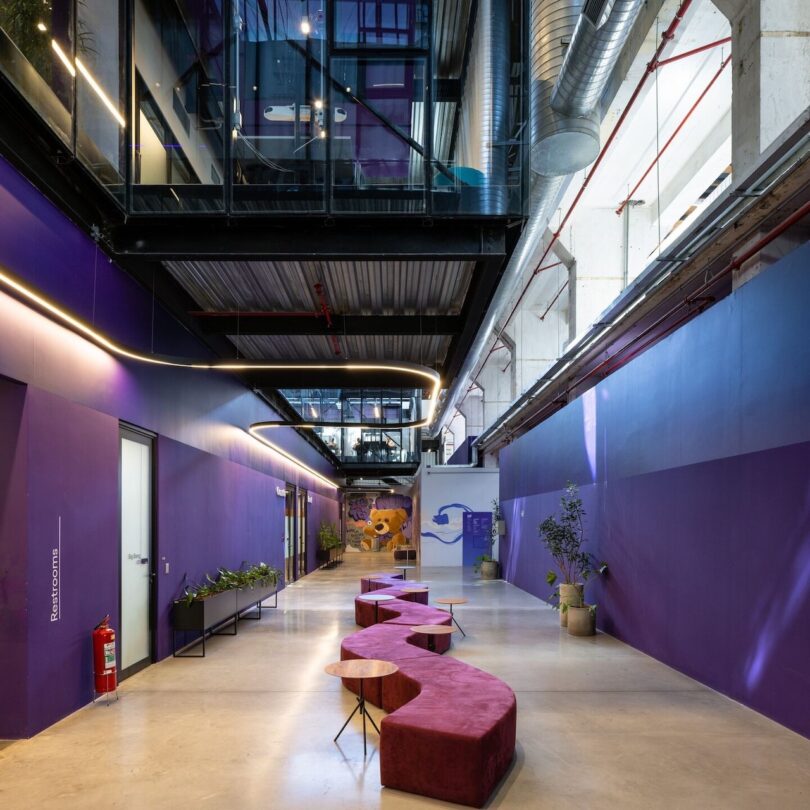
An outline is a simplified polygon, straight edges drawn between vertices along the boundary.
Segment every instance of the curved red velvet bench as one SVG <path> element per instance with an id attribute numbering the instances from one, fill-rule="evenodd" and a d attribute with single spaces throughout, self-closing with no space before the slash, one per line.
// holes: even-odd
<path id="1" fill-rule="evenodd" d="M 449 614 L 407 598 L 427 594 L 408 594 L 395 585 L 378 589 L 397 598 L 379 603 L 379 622 L 374 624 L 374 604 L 355 599 L 356 619 L 366 628 L 345 638 L 341 645 L 341 659 L 378 658 L 395 662 L 400 669 L 393 675 L 365 682 L 365 699 L 390 713 L 381 721 L 380 766 L 383 786 L 481 808 L 508 769 L 515 753 L 516 703 L 512 689 L 500 679 L 467 664 L 426 650 L 426 636 L 410 631 L 412 624 L 451 624 Z M 449 648 L 450 635 L 436 637 L 438 651 Z M 359 694 L 359 682 L 344 678 L 344 686 Z"/>

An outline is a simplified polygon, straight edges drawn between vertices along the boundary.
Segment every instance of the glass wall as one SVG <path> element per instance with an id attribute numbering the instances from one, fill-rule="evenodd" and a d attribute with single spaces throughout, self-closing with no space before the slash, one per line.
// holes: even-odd
<path id="1" fill-rule="evenodd" d="M 445 0 L 440 4 L 410 0 L 41 0 L 7 0 L 0 4 L 0 69 L 77 157 L 132 215 L 236 212 L 240 214 L 480 214 L 498 216 L 520 213 L 525 180 L 521 155 L 523 108 L 522 53 L 523 3 L 512 0 L 512 35 L 496 48 L 502 56 L 497 81 L 475 67 L 491 47 L 487 26 L 476 26 L 467 16 L 465 0 Z M 495 83 L 506 103 L 492 104 L 483 90 Z M 493 105 L 501 112 L 494 124 L 488 118 Z"/>
<path id="2" fill-rule="evenodd" d="M 125 191 L 125 84 L 123 80 L 125 31 L 122 21 L 123 0 L 6 0 L 0 3 L 0 69 L 55 133 L 108 190 L 123 204 Z"/>
<path id="3" fill-rule="evenodd" d="M 124 3 L 120 0 L 82 0 L 76 4 L 77 22 L 77 35 L 75 61 L 76 75 L 76 150 L 79 158 L 122 204 L 125 197 L 125 166 L 126 90 L 124 78 L 124 38 L 120 35 Z"/>
<path id="4" fill-rule="evenodd" d="M 133 49 L 134 61 L 134 112 L 132 124 L 132 208 L 138 212 L 222 211 L 225 207 L 223 186 L 225 157 L 224 153 L 226 113 L 225 75 L 226 47 L 222 4 L 216 0 L 135 0 Z"/>
<path id="5" fill-rule="evenodd" d="M 7 0 L 0 4 L 0 69 L 60 138 L 70 145 L 72 141 L 72 119 L 74 104 L 74 80 L 76 71 L 73 60 L 76 29 L 73 0 L 53 0 L 45 4 L 40 0 Z"/>
<path id="6" fill-rule="evenodd" d="M 294 0 L 238 0 L 234 51 L 235 79 L 233 138 L 233 206 L 239 211 L 323 211 L 325 206 L 327 138 L 333 123 L 344 115 L 340 109 L 328 110 L 327 78 L 324 66 L 326 58 L 326 21 L 321 2 Z"/>
<path id="7" fill-rule="evenodd" d="M 409 389 L 348 389 L 344 390 L 296 389 L 285 389 L 280 392 L 306 421 L 328 422 L 333 424 L 315 428 L 314 431 L 337 458 L 346 463 L 413 463 L 419 460 L 419 429 L 400 426 L 420 421 L 421 415 L 421 392 Z"/>

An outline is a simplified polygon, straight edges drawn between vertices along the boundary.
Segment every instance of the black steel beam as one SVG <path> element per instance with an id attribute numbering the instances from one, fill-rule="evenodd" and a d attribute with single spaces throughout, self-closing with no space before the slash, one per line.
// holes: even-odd
<path id="1" fill-rule="evenodd" d="M 206 335 L 338 335 L 372 336 L 377 335 L 456 335 L 462 331 L 464 324 L 462 318 L 455 316 L 405 316 L 397 315 L 375 316 L 332 315 L 331 328 L 322 316 L 315 317 L 275 314 L 222 314 L 203 312 L 190 313 Z"/>
<path id="2" fill-rule="evenodd" d="M 108 235 L 117 256 L 135 256 L 159 260 L 252 259 L 329 261 L 334 260 L 476 260 L 504 257 L 506 250 L 505 224 L 483 224 L 474 222 L 437 220 L 422 226 L 408 220 L 323 223 L 312 221 L 233 220 L 197 216 L 192 218 L 129 219 L 126 225 L 114 228 Z"/>
<path id="3" fill-rule="evenodd" d="M 502 274 L 505 263 L 504 258 L 492 258 L 478 262 L 464 304 L 462 315 L 464 326 L 461 332 L 453 337 L 447 352 L 443 366 L 440 370 L 444 386 L 448 387 L 456 377 L 476 335 Z"/>

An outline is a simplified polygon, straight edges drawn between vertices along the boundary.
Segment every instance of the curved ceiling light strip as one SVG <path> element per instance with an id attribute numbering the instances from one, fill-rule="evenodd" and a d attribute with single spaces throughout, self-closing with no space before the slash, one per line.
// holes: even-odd
<path id="1" fill-rule="evenodd" d="M 271 363 L 260 361 L 205 363 L 157 355 L 147 355 L 120 345 L 53 302 L 6 271 L 0 268 L 0 284 L 28 303 L 47 313 L 59 322 L 116 356 L 154 365 L 202 370 L 232 372 L 245 371 L 304 370 L 316 372 L 341 370 L 356 371 L 392 372 L 414 376 L 420 379 L 419 389 L 425 387 L 423 380 L 431 386 L 429 411 L 425 419 L 411 426 L 418 427 L 429 425 L 435 413 L 441 384 L 440 376 L 436 371 L 408 363 L 375 363 L 371 362 L 343 363 L 291 363 L 287 362 Z M 247 432 L 255 439 L 304 471 L 337 490 L 336 484 L 262 436 L 257 432 L 263 427 L 312 427 L 318 424 L 261 422 L 250 425 Z"/>
<path id="2" fill-rule="evenodd" d="M 329 479 L 312 469 L 292 455 L 256 432 L 255 433 L 252 424 L 248 429 L 247 433 L 254 439 L 287 461 L 293 464 L 324 484 L 334 489 L 339 489 L 339 486 Z"/>

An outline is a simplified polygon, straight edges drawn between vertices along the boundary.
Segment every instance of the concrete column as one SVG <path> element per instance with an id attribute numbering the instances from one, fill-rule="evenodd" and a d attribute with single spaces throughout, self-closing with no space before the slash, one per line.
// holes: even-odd
<path id="1" fill-rule="evenodd" d="M 576 263 L 570 270 L 570 287 L 571 297 L 569 327 L 571 341 L 584 332 L 598 320 L 600 314 L 616 297 L 623 290 L 625 269 L 624 250 L 625 230 L 623 221 L 612 208 L 591 208 L 583 220 L 584 227 L 579 233 L 575 232 L 571 235 L 569 249 L 576 258 Z"/>
<path id="2" fill-rule="evenodd" d="M 810 13 L 810 2 L 806 0 L 714 0 L 715 4 L 730 21 L 732 30 L 733 72 L 732 121 L 732 160 L 734 179 L 742 179 L 756 166 L 762 153 L 778 140 L 787 127 L 810 106 Z"/>

